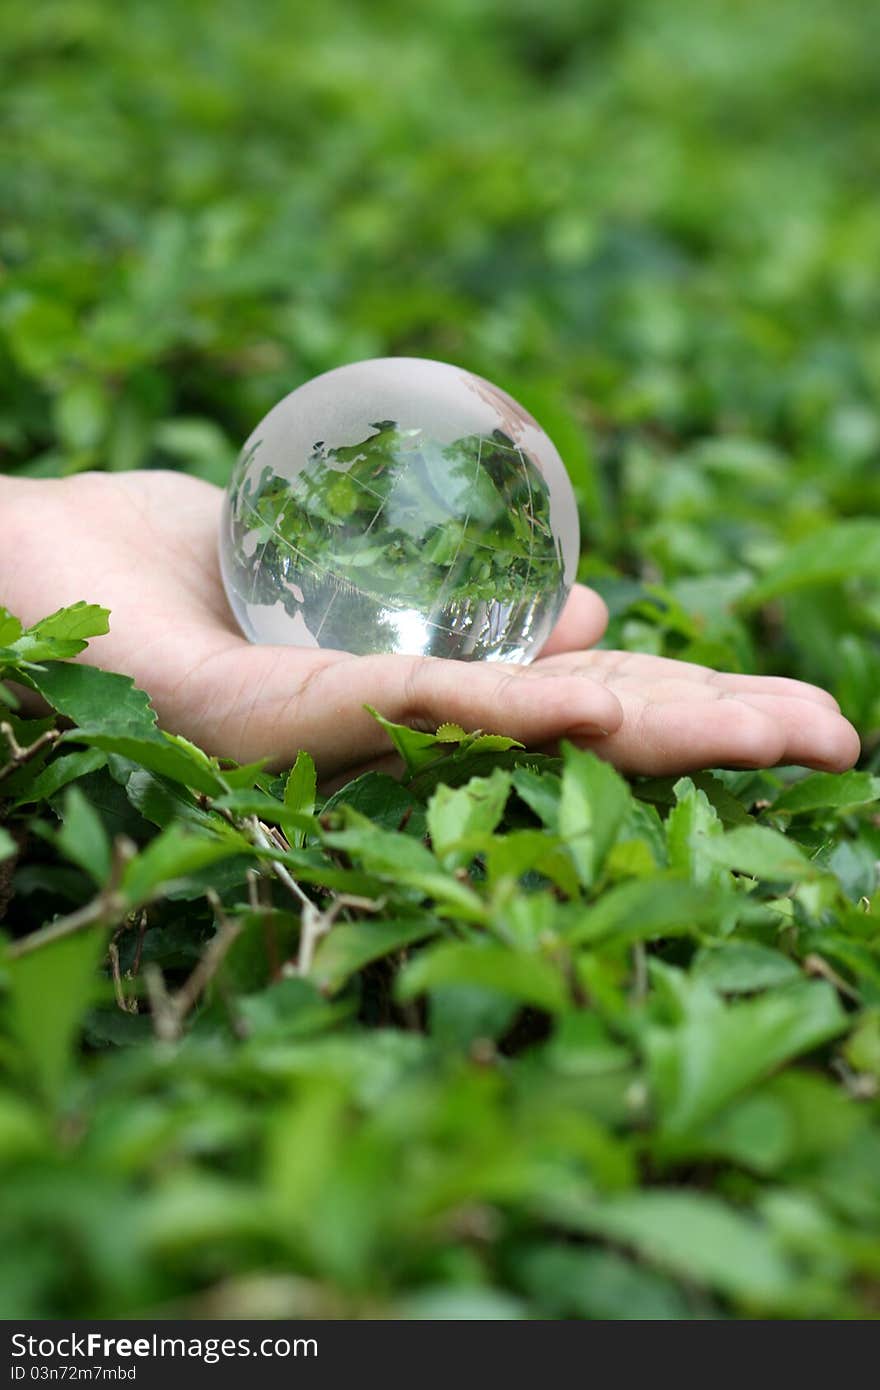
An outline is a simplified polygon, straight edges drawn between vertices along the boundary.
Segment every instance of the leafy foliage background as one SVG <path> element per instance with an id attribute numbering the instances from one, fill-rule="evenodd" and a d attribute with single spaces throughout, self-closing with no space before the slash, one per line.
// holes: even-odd
<path id="1" fill-rule="evenodd" d="M 3 915 L 0 1294 L 3 1316 L 201 1314 L 642 1318 L 875 1316 L 880 1268 L 880 978 L 877 865 L 880 848 L 880 532 L 876 8 L 862 3 L 527 0 L 289 4 L 65 1 L 7 11 L 0 101 L 6 213 L 0 227 L 0 443 L 4 470 L 45 477 L 89 468 L 178 467 L 224 484 L 240 442 L 278 397 L 321 370 L 358 357 L 401 352 L 457 360 L 509 388 L 545 423 L 569 465 L 583 515 L 582 576 L 603 590 L 613 613 L 607 643 L 742 669 L 792 674 L 828 686 L 864 736 L 861 769 L 839 778 L 787 769 L 625 783 L 603 764 L 571 749 L 554 761 L 442 730 L 440 742 L 392 728 L 410 763 L 405 784 L 370 775 L 317 805 L 307 756 L 286 779 L 219 765 L 157 731 L 146 701 L 119 679 L 66 663 L 106 619 L 81 607 L 23 634 L 12 617 L 0 623 L 0 673 L 31 679 L 74 729 L 10 720 L 18 745 L 41 748 L 19 767 L 9 737 L 0 742 L 0 911 Z"/>

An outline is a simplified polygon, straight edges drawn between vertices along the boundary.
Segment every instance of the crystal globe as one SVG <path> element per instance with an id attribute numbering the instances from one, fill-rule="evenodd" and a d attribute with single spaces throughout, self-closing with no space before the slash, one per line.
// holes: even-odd
<path id="1" fill-rule="evenodd" d="M 572 584 L 579 550 L 577 510 L 568 474 L 551 440 L 518 402 L 484 379 L 444 362 L 400 357 L 369 360 L 331 370 L 291 392 L 270 411 L 248 439 L 234 469 L 225 500 L 220 541 L 221 568 L 231 608 L 250 641 L 336 649 L 356 654 L 425 654 L 465 660 L 529 662 L 549 636 Z"/>

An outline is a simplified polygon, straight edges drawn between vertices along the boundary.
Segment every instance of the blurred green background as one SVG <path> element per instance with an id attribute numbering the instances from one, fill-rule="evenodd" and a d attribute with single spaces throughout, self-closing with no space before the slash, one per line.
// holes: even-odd
<path id="1" fill-rule="evenodd" d="M 877 529 L 850 520 L 880 514 L 880 227 L 877 69 L 880 11 L 862 0 L 625 0 L 451 0 L 415 7 L 400 0 L 173 4 L 69 0 L 7 9 L 0 108 L 5 214 L 0 225 L 0 442 L 3 468 L 42 476 L 92 467 L 175 466 L 223 483 L 236 449 L 265 410 L 304 379 L 342 362 L 389 352 L 433 356 L 468 365 L 519 393 L 556 438 L 579 490 L 585 533 L 584 576 L 600 582 L 616 616 L 608 641 L 735 666 L 786 671 L 830 685 L 874 748 L 880 680 Z M 820 539 L 757 622 L 737 616 L 755 575 L 773 574 L 789 548 L 841 521 L 834 564 Z"/>

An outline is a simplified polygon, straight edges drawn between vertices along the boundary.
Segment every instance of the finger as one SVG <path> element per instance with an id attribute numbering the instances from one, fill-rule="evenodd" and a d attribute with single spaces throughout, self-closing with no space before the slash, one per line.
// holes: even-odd
<path id="1" fill-rule="evenodd" d="M 749 675 L 734 673 L 718 672 L 712 674 L 709 684 L 720 687 L 723 691 L 739 695 L 753 694 L 763 696 L 776 696 L 791 697 L 821 706 L 839 713 L 839 704 L 831 693 L 815 685 L 791 678 Z"/>
<path id="2" fill-rule="evenodd" d="M 785 746 L 779 761 L 823 770 L 840 772 L 852 767 L 860 756 L 861 746 L 858 734 L 850 722 L 837 712 L 805 699 L 783 695 L 744 693 L 736 697 L 738 703 L 743 703 L 774 719 L 785 733 Z"/>
<path id="3" fill-rule="evenodd" d="M 839 710 L 839 705 L 831 694 L 818 686 L 791 678 L 722 672 L 694 663 L 639 653 L 600 650 L 585 653 L 576 666 L 580 672 L 604 679 L 613 676 L 614 682 L 675 680 L 689 682 L 692 688 L 701 686 L 713 691 L 788 695 Z"/>
<path id="4" fill-rule="evenodd" d="M 570 594 L 551 636 L 542 649 L 540 656 L 545 657 L 564 652 L 587 649 L 601 639 L 607 627 L 608 619 L 608 609 L 603 599 L 592 590 L 580 584 L 575 584 Z"/>
<path id="5" fill-rule="evenodd" d="M 677 774 L 714 766 L 770 767 L 781 761 L 787 745 L 786 733 L 776 720 L 763 711 L 736 699 L 689 702 L 682 700 L 656 704 L 624 700 L 625 718 L 620 728 L 602 740 L 577 740 L 626 773 L 654 776 Z"/>
<path id="6" fill-rule="evenodd" d="M 312 753 L 323 777 L 389 752 L 388 736 L 363 707 L 369 703 L 388 719 L 432 731 L 445 721 L 461 724 L 465 729 L 506 734 L 532 747 L 564 736 L 600 738 L 620 724 L 623 712 L 616 697 L 599 684 L 580 677 L 556 675 L 541 677 L 523 667 L 489 663 L 465 663 L 432 657 L 414 658 L 395 656 L 351 657 L 338 653 L 309 653 L 305 668 L 302 653 L 290 648 L 252 647 L 237 651 L 226 673 L 216 666 L 208 672 L 214 695 L 226 675 L 239 686 L 239 697 L 229 687 L 224 716 L 209 732 L 215 753 L 221 743 L 226 754 L 244 762 L 267 756 L 275 766 L 289 765 L 301 747 Z"/>
<path id="7" fill-rule="evenodd" d="M 717 699 L 655 703 L 624 700 L 625 718 L 620 729 L 595 745 L 595 751 L 623 771 L 651 775 L 670 775 L 712 766 L 758 768 L 787 763 L 841 772 L 855 763 L 861 750 L 857 733 L 842 716 L 807 699 L 746 694 Z"/>

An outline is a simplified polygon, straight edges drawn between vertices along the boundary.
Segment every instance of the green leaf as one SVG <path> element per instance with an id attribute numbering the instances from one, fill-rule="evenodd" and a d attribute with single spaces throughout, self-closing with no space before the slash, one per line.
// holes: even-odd
<path id="1" fill-rule="evenodd" d="M 709 1287 L 757 1308 L 774 1307 L 795 1289 L 798 1277 L 767 1228 L 713 1196 L 699 1192 L 658 1189 L 605 1198 L 601 1203 L 550 1198 L 544 1206 L 569 1228 L 634 1248 L 641 1258 L 692 1283 Z"/>
<path id="2" fill-rule="evenodd" d="M 674 1140 L 694 1132 L 731 1100 L 786 1061 L 813 1049 L 844 1031 L 848 1022 L 832 987 L 823 981 L 801 981 L 744 1002 L 725 1005 L 704 981 L 692 980 L 683 999 L 683 1017 L 675 1026 L 650 1028 L 645 1041 L 651 1086 L 659 1110 L 661 1139 Z"/>
<path id="3" fill-rule="evenodd" d="M 445 943 L 424 951 L 406 966 L 397 979 L 396 997 L 404 1002 L 441 985 L 478 985 L 555 1014 L 569 1008 L 567 988 L 560 972 L 548 961 L 538 956 L 515 953 L 504 947 L 493 944 Z"/>
<path id="4" fill-rule="evenodd" d="M 799 978 L 801 973 L 797 965 L 787 956 L 758 942 L 733 940 L 702 949 L 697 955 L 693 968 L 694 975 L 706 980 L 720 992 L 733 994 L 754 992 L 789 983 Z"/>
<path id="5" fill-rule="evenodd" d="M 428 997 L 427 1024 L 432 1042 L 443 1048 L 467 1050 L 478 1040 L 496 1040 L 509 1030 L 521 1006 L 517 999 L 494 989 L 472 984 L 455 983 L 433 986 Z"/>
<path id="6" fill-rule="evenodd" d="M 625 882 L 609 889 L 592 905 L 573 915 L 565 939 L 571 944 L 595 943 L 607 938 L 619 943 L 656 939 L 660 937 L 693 934 L 702 926 L 713 926 L 728 907 L 730 897 L 715 890 L 671 876 L 658 874 L 652 877 Z"/>
<path id="7" fill-rule="evenodd" d="M 21 636 L 23 629 L 21 622 L 0 604 L 0 649 L 8 647 Z"/>
<path id="8" fill-rule="evenodd" d="M 880 1008 L 865 1014 L 847 1041 L 844 1051 L 847 1060 L 854 1069 L 880 1080 Z"/>
<path id="9" fill-rule="evenodd" d="M 565 744 L 563 750 L 564 764 L 559 812 L 559 833 L 567 841 L 582 883 L 588 887 L 596 881 L 631 803 L 631 795 L 627 784 L 609 764 L 590 752 Z"/>
<path id="10" fill-rule="evenodd" d="M 449 754 L 451 745 L 448 737 L 428 734 L 388 720 L 369 704 L 364 707 L 387 733 L 392 743 L 404 762 L 408 773 L 412 774 L 432 763 L 439 757 Z M 448 731 L 452 726 L 442 724 L 441 728 Z"/>
<path id="11" fill-rule="evenodd" d="M 481 921 L 485 918 L 486 910 L 480 898 L 473 890 L 443 871 L 435 856 L 423 844 L 404 834 L 381 830 L 370 824 L 363 826 L 352 824 L 351 828 L 343 831 L 325 833 L 324 840 L 326 844 L 349 854 L 355 863 L 391 883 L 413 887 L 469 920 Z M 357 814 L 349 811 L 350 819 Z"/>
<path id="12" fill-rule="evenodd" d="M 27 1068 L 33 1072 L 45 1094 L 52 1100 L 57 1098 L 73 1059 L 73 1048 L 87 1009 L 98 988 L 97 964 L 105 945 L 105 933 L 97 928 L 64 937 L 36 951 L 9 962 L 9 1026 Z"/>
<path id="13" fill-rule="evenodd" d="M 180 749 L 167 742 L 160 732 L 152 736 L 119 735 L 75 729 L 67 737 L 72 741 L 85 743 L 138 763 L 143 767 L 184 785 L 209 794 L 217 794 L 223 790 L 222 776 L 211 770 L 200 761 L 192 758 Z"/>
<path id="14" fill-rule="evenodd" d="M 558 829 L 561 782 L 559 777 L 548 773 L 539 773 L 530 768 L 518 767 L 513 772 L 513 786 L 516 793 L 529 807 L 546 828 L 555 833 Z"/>
<path id="15" fill-rule="evenodd" d="M 301 747 L 284 786 L 284 807 L 295 815 L 313 816 L 317 793 L 317 773 L 309 754 Z M 301 826 L 290 825 L 286 833 L 294 848 L 306 843 L 306 830 Z"/>
<path id="16" fill-rule="evenodd" d="M 455 789 L 440 785 L 429 800 L 427 814 L 427 825 L 435 853 L 448 869 L 466 865 L 473 857 L 473 852 L 467 848 L 469 842 L 491 835 L 501 820 L 511 787 L 511 775 L 497 768 L 488 778 L 473 777 L 466 785 Z"/>
<path id="17" fill-rule="evenodd" d="M 209 794 L 217 794 L 224 790 L 222 778 L 201 750 L 190 751 L 193 745 L 160 733 L 156 725 L 156 716 L 145 693 L 137 689 L 130 678 L 85 665 L 49 662 L 42 667 L 28 671 L 28 681 L 57 710 L 79 726 L 64 737 L 128 758 L 153 771 Z"/>
<path id="18" fill-rule="evenodd" d="M 873 579 L 880 573 L 880 521 L 870 518 L 859 518 L 822 526 L 818 531 L 787 547 L 783 558 L 755 585 L 742 602 L 745 607 L 752 608 L 780 596 L 805 588 L 834 583 L 861 576 Z"/>
<path id="19" fill-rule="evenodd" d="M 711 862 L 759 879 L 790 882 L 811 879 L 820 875 L 821 870 L 810 862 L 797 844 L 779 832 L 766 827 L 755 825 L 733 829 L 722 838 L 707 843 L 704 852 Z"/>
<path id="20" fill-rule="evenodd" d="M 7 641 L 0 643 L 0 665 L 7 664 L 25 671 L 34 663 L 75 656 L 85 649 L 88 637 L 105 634 L 108 630 L 108 611 L 97 605 L 80 602 L 56 612 L 23 631 L 17 620 L 10 617 L 5 609 L 1 610 L 6 616 L 1 625 Z"/>
<path id="21" fill-rule="evenodd" d="M 16 843 L 10 834 L 0 825 L 0 862 L 11 857 L 16 853 L 18 848 Z"/>
<path id="22" fill-rule="evenodd" d="M 56 399 L 53 412 L 59 434 L 66 448 L 75 453 L 93 451 L 100 443 L 106 429 L 109 412 L 108 395 L 101 382 L 91 377 L 76 379 L 65 387 Z"/>
<path id="23" fill-rule="evenodd" d="M 722 1158 L 762 1174 L 770 1174 L 778 1171 L 792 1153 L 794 1136 L 791 1118 L 785 1105 L 779 1097 L 761 1090 L 743 1098 L 723 1111 L 702 1130 L 688 1150 L 689 1156 L 701 1155 L 717 1159 Z"/>
<path id="24" fill-rule="evenodd" d="M 442 724 L 436 734 L 427 734 L 387 720 L 370 705 L 364 707 L 385 730 L 405 764 L 407 772 L 411 777 L 441 760 L 460 755 L 477 756 L 490 752 L 501 752 L 524 747 L 520 742 L 502 735 L 484 734 L 478 730 L 468 734 L 456 724 Z"/>
<path id="25" fill-rule="evenodd" d="M 715 885 L 723 883 L 724 870 L 708 859 L 705 852 L 708 840 L 724 835 L 720 818 L 704 792 L 696 788 L 690 778 L 684 777 L 677 781 L 673 789 L 678 803 L 670 812 L 666 822 L 666 833 L 670 867 L 697 883 Z"/>
<path id="26" fill-rule="evenodd" d="M 221 773 L 223 781 L 231 790 L 245 790 L 253 788 L 269 775 L 264 772 L 268 758 L 263 758 L 252 763 L 241 765 L 232 763 L 228 760 L 222 760 L 223 764 Z"/>
<path id="27" fill-rule="evenodd" d="M 577 1010 L 564 1015 L 556 1024 L 552 1037 L 543 1049 L 543 1057 L 555 1071 L 572 1076 L 592 1076 L 617 1071 L 629 1066 L 632 1060 L 629 1049 L 615 1042 L 597 1014 L 591 1011 Z"/>
<path id="28" fill-rule="evenodd" d="M 262 1201 L 247 1184 L 203 1172 L 189 1174 L 185 1170 L 171 1176 L 165 1183 L 153 1185 L 148 1195 L 139 1203 L 134 1219 L 133 1239 L 144 1257 L 149 1259 L 157 1254 L 182 1256 L 204 1245 L 264 1238 L 271 1224 L 270 1212 L 263 1209 Z"/>
<path id="29" fill-rule="evenodd" d="M 668 1278 L 610 1250 L 586 1249 L 568 1245 L 553 1245 L 549 1243 L 530 1250 L 516 1261 L 517 1274 L 541 1309 L 555 1317 L 574 1317 L 598 1320 L 687 1320 L 692 1314 L 685 1297 Z"/>
<path id="30" fill-rule="evenodd" d="M 206 809 L 198 803 L 193 794 L 174 780 L 163 778 L 146 769 L 136 768 L 128 777 L 125 783 L 126 797 L 134 808 L 148 821 L 162 829 L 176 821 L 215 831 L 228 825 L 219 815 Z"/>
<path id="31" fill-rule="evenodd" d="M 193 829 L 185 830 L 178 825 L 172 824 L 162 832 L 126 866 L 121 885 L 122 892 L 133 908 L 149 901 L 160 892 L 167 892 L 181 880 L 204 868 L 236 855 L 252 853 L 249 842 L 231 830 L 221 836 L 207 836 Z"/>
<path id="32" fill-rule="evenodd" d="M 453 1321 L 476 1320 L 498 1322 L 524 1319 L 528 1317 L 528 1311 L 521 1302 L 509 1294 L 489 1288 L 479 1282 L 470 1287 L 441 1284 L 421 1288 L 396 1303 L 392 1315 L 395 1320 L 440 1321 Z"/>
<path id="33" fill-rule="evenodd" d="M 552 881 L 569 898 L 578 897 L 579 881 L 566 846 L 560 838 L 538 829 L 524 829 L 493 837 L 485 847 L 486 868 L 490 886 L 494 888 L 501 879 L 508 878 L 517 879 L 530 872 L 536 871 Z"/>
<path id="34" fill-rule="evenodd" d="M 0 1093 L 0 1161 L 8 1163 L 20 1160 L 30 1161 L 45 1153 L 48 1135 L 44 1117 L 40 1112 L 39 1103 L 34 1103 L 36 1098 L 22 1099 L 10 1093 Z"/>
<path id="35" fill-rule="evenodd" d="M 395 953 L 410 945 L 437 934 L 442 928 L 440 923 L 427 916 L 416 918 L 387 919 L 352 923 L 337 923 L 321 941 L 316 951 L 310 978 L 325 992 L 334 993 L 367 964 Z"/>
<path id="36" fill-rule="evenodd" d="M 687 782 L 703 793 L 725 827 L 754 824 L 753 820 L 743 805 L 728 789 L 718 776 L 710 771 L 693 772 L 685 779 L 668 777 L 639 780 L 633 790 L 639 798 L 656 805 L 674 805 L 677 797 L 676 787 Z"/>
<path id="37" fill-rule="evenodd" d="M 864 772 L 851 770 L 843 774 L 814 773 L 784 790 L 773 803 L 772 810 L 774 815 L 780 812 L 794 815 L 821 809 L 841 809 L 868 804 L 880 800 L 880 777 Z"/>
<path id="38" fill-rule="evenodd" d="M 247 1027 L 249 1036 L 264 1038 L 284 1038 L 305 1037 L 322 1031 L 335 1020 L 344 1018 L 349 1011 L 345 1004 L 330 1004 L 319 992 L 313 980 L 300 978 L 285 978 L 277 981 L 257 993 L 239 998 L 237 1002 L 237 1012 Z"/>
<path id="39" fill-rule="evenodd" d="M 317 779 L 315 765 L 310 755 L 304 750 L 300 750 L 285 784 L 284 797 L 285 807 L 290 811 L 311 816 L 315 811 Z M 292 844 L 299 845 L 305 842 L 305 832 L 301 829 L 294 829 Z"/>
<path id="40" fill-rule="evenodd" d="M 101 606 L 81 601 L 57 611 L 28 628 L 28 633 L 43 639 L 80 640 L 106 634 L 109 630 L 109 611 Z"/>
<path id="41" fill-rule="evenodd" d="M 107 760 L 104 751 L 97 749 L 84 749 L 55 759 L 35 775 L 28 785 L 17 794 L 13 805 L 18 806 L 50 799 L 70 783 L 104 766 Z"/>
<path id="42" fill-rule="evenodd" d="M 76 787 L 70 787 L 64 797 L 63 824 L 57 835 L 57 845 L 66 858 L 81 867 L 91 876 L 98 886 L 104 886 L 109 875 L 111 859 L 110 842 L 100 817 L 80 790 Z"/>
<path id="43" fill-rule="evenodd" d="M 349 806 L 384 829 L 405 830 L 410 835 L 420 839 L 426 832 L 424 806 L 409 788 L 388 774 L 371 771 L 358 777 L 335 792 L 323 805 L 324 814 L 341 806 Z"/>
<path id="44" fill-rule="evenodd" d="M 83 639 L 42 638 L 26 631 L 11 646 L 0 653 L 0 666 L 4 665 L 19 673 L 17 678 L 26 683 L 24 672 L 29 672 L 35 663 L 66 659 L 78 655 L 86 648 L 87 642 Z"/>
<path id="45" fill-rule="evenodd" d="M 443 742 L 461 742 L 467 738 L 467 733 L 461 726 L 455 723 L 447 722 L 440 725 L 437 730 L 435 736 L 438 741 Z"/>
<path id="46" fill-rule="evenodd" d="M 129 677 L 103 671 L 90 666 L 48 662 L 43 669 L 33 673 L 31 678 L 36 689 L 61 713 L 85 729 L 96 728 L 109 734 L 149 734 L 156 726 L 156 716 L 145 693 L 137 689 Z"/>
<path id="47" fill-rule="evenodd" d="M 286 803 L 258 789 L 235 790 L 213 799 L 213 805 L 230 811 L 238 817 L 257 817 L 267 824 L 281 826 L 292 845 L 298 832 L 317 830 L 317 823 L 311 815 L 289 808 Z"/>

